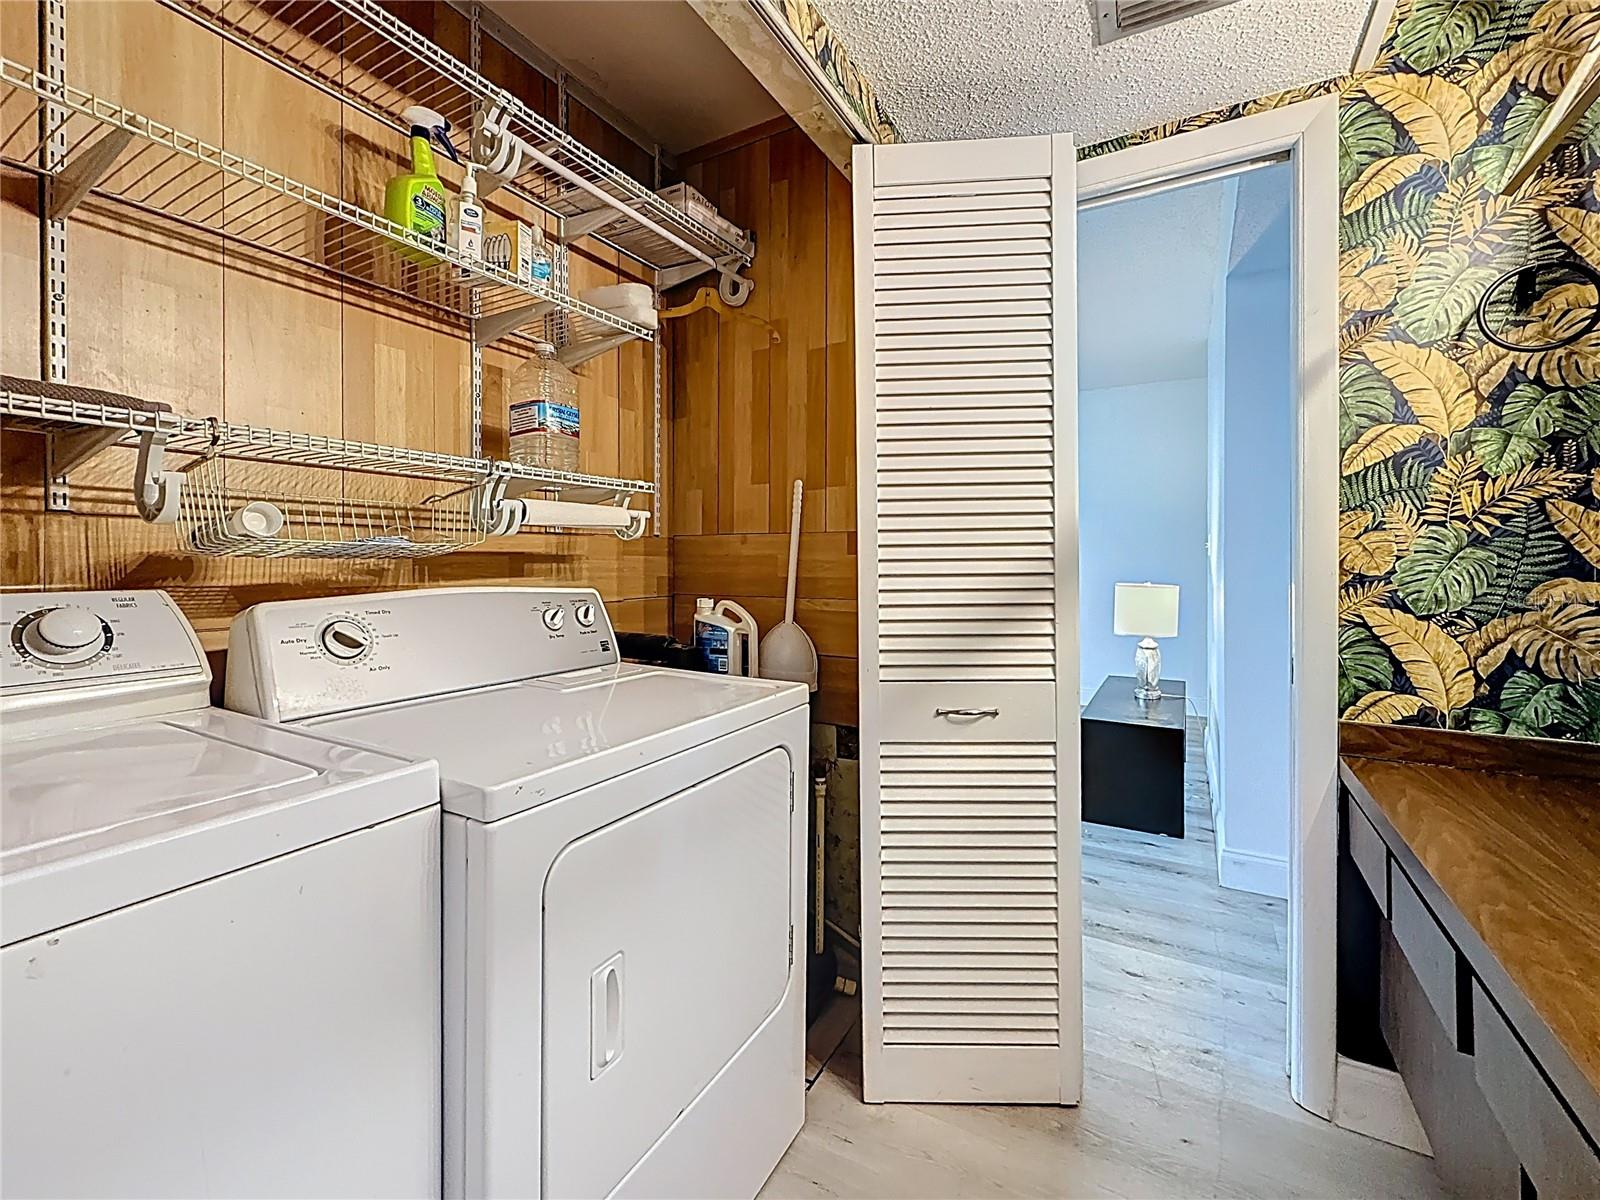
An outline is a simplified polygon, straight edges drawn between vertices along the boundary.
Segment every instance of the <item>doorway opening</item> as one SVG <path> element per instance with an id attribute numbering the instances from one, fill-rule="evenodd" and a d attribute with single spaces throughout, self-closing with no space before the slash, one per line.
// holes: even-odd
<path id="1" fill-rule="evenodd" d="M 1085 821 L 1138 804 L 1130 789 L 1160 777 L 1170 807 L 1172 776 L 1157 773 L 1162 745 L 1188 768 L 1185 820 L 1202 838 L 1163 845 L 1145 834 L 1085 824 L 1085 971 L 1092 1013 L 1097 949 L 1110 961 L 1131 948 L 1117 941 L 1117 885 L 1136 886 L 1138 849 L 1172 894 L 1147 893 L 1143 904 L 1171 912 L 1169 959 L 1214 971 L 1230 959 L 1238 977 L 1217 995 L 1231 1017 L 1250 988 L 1263 1013 L 1209 1032 L 1247 1044 L 1264 1086 L 1286 1093 L 1317 1116 L 1332 1117 L 1335 1073 L 1336 629 L 1336 107 L 1318 99 L 1086 160 L 1079 166 L 1081 563 Z M 1133 696 L 1136 641 L 1164 637 L 1168 687 L 1156 686 L 1153 715 L 1146 657 L 1143 700 Z M 1123 794 L 1094 799 L 1096 755 L 1116 764 Z M 1195 904 L 1211 905 L 1216 924 L 1196 934 Z M 1204 1022 L 1178 1008 L 1170 1022 Z"/>
<path id="2" fill-rule="evenodd" d="M 1085 1067 L 1091 1081 L 1102 1053 L 1124 1062 L 1167 1054 L 1177 1077 L 1202 1094 L 1251 1092 L 1258 1107 L 1292 1107 L 1285 1078 L 1289 813 L 1289 570 L 1293 492 L 1290 358 L 1289 167 L 1278 158 L 1236 175 L 1083 206 L 1078 223 L 1079 365 L 1078 427 L 1081 698 L 1082 702 Z M 1138 679 L 1136 660 L 1156 657 L 1158 682 Z"/>

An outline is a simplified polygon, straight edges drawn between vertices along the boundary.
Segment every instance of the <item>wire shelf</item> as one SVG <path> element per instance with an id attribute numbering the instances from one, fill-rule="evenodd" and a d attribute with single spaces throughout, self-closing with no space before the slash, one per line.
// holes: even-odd
<path id="1" fill-rule="evenodd" d="M 562 131 L 554 124 L 370 0 L 160 0 L 163 4 L 305 81 L 401 130 L 400 111 L 417 103 L 443 114 L 456 130 L 470 131 L 479 112 L 497 108 L 509 130 L 551 158 L 560 170 L 536 163 L 526 168 L 511 183 L 517 191 L 556 215 L 575 218 L 594 208 L 595 196 L 561 173 L 562 169 L 623 204 L 633 217 L 606 224 L 595 236 L 650 267 L 663 270 L 696 262 L 696 257 L 648 227 L 651 222 L 709 258 L 749 266 L 753 255 L 749 239 L 736 240 L 673 205 Z"/>
<path id="2" fill-rule="evenodd" d="M 119 397 L 124 403 L 108 402 L 86 397 L 115 394 L 7 377 L 0 391 L 0 413 L 6 429 L 44 434 L 72 433 L 94 428 L 124 430 L 132 437 L 144 433 L 180 435 L 194 421 L 166 408 L 126 403 L 129 398 Z"/>
<path id="3" fill-rule="evenodd" d="M 59 189 L 92 189 L 140 210 L 415 301 L 458 318 L 502 315 L 500 336 L 555 311 L 563 314 L 577 339 L 627 337 L 651 340 L 653 331 L 427 240 L 365 209 L 69 85 L 55 83 L 23 64 L 1 58 L 0 154 L 8 163 L 53 176 Z M 48 172 L 47 158 L 53 136 L 66 144 L 60 172 Z"/>
<path id="4" fill-rule="evenodd" d="M 411 449 L 222 421 L 108 402 L 35 394 L 41 386 L 60 392 L 89 389 L 66 389 L 29 381 L 13 381 L 0 391 L 0 416 L 6 428 L 49 434 L 69 434 L 91 429 L 115 430 L 120 436 L 116 444 L 133 445 L 148 434 L 164 437 L 166 450 L 185 454 L 226 457 L 266 463 L 474 484 L 504 478 L 509 496 L 533 495 L 582 503 L 608 503 L 655 493 L 654 484 L 643 481 L 550 470 L 502 461 Z"/>

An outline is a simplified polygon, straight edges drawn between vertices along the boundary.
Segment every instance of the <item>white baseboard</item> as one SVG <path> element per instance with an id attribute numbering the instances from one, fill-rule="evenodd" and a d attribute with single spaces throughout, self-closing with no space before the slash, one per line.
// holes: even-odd
<path id="1" fill-rule="evenodd" d="M 1289 895 L 1289 868 L 1287 858 L 1234 849 L 1226 844 L 1226 816 L 1227 806 L 1223 786 L 1219 786 L 1218 756 L 1220 752 L 1219 737 L 1213 735 L 1213 727 L 1208 723 L 1204 744 L 1214 832 L 1214 845 L 1218 882 L 1223 887 L 1287 900 Z"/>
<path id="2" fill-rule="evenodd" d="M 1289 896 L 1289 872 L 1287 858 L 1237 850 L 1227 847 L 1219 830 L 1216 840 L 1219 882 L 1221 887 L 1284 899 Z"/>
<path id="3" fill-rule="evenodd" d="M 1340 1056 L 1337 1061 L 1333 1123 L 1341 1127 L 1431 1157 L 1431 1146 L 1399 1073 Z"/>

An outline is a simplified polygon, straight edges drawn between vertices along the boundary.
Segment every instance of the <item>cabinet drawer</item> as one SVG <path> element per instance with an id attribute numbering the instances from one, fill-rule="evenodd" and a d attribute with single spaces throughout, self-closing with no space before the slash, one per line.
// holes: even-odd
<path id="1" fill-rule="evenodd" d="M 881 684 L 881 735 L 884 742 L 964 742 L 1005 741 L 1056 742 L 1059 734 L 1055 684 L 1047 682 L 1006 682 L 984 683 L 905 682 Z"/>
<path id="2" fill-rule="evenodd" d="M 1600 1159 L 1475 979 L 1472 988 L 1475 1070 L 1477 1083 L 1542 1200 L 1591 1200 L 1600 1194 Z"/>
<path id="3" fill-rule="evenodd" d="M 1457 951 L 1442 928 L 1427 908 L 1403 871 L 1395 869 L 1389 872 L 1391 926 L 1394 938 L 1411 967 L 1423 992 L 1448 1034 L 1453 1047 L 1461 1052 L 1457 996 Z"/>
<path id="4" fill-rule="evenodd" d="M 1387 847 L 1371 822 L 1365 815 L 1352 797 L 1347 799 L 1348 838 L 1350 855 L 1385 917 L 1389 917 L 1391 910 L 1389 891 L 1389 867 Z"/>

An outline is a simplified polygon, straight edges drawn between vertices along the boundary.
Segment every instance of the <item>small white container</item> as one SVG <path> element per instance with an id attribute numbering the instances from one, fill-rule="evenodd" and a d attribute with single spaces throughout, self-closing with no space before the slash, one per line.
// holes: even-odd
<path id="1" fill-rule="evenodd" d="M 278 506 L 266 501 L 257 501 L 248 503 L 231 513 L 226 524 L 227 533 L 240 537 L 273 537 L 282 531 L 286 521 L 285 514 Z"/>

